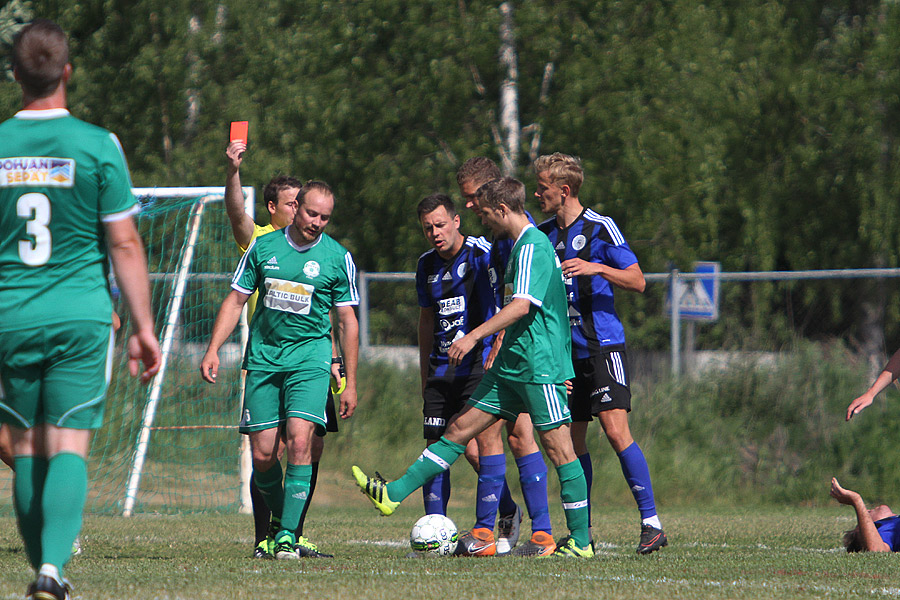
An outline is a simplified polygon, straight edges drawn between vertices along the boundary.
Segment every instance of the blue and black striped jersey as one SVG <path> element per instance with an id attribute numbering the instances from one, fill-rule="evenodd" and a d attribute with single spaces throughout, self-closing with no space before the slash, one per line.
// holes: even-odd
<path id="1" fill-rule="evenodd" d="M 429 360 L 429 376 L 463 376 L 483 373 L 483 363 L 487 356 L 494 336 L 487 337 L 469 353 L 455 369 L 449 365 L 447 353 L 453 342 L 462 337 L 492 317 L 496 311 L 494 292 L 489 274 L 491 245 L 482 237 L 466 236 L 461 250 L 450 260 L 443 260 L 435 249 L 430 250 L 419 257 L 416 273 L 416 288 L 420 307 L 434 309 L 434 341 Z"/>
<path id="2" fill-rule="evenodd" d="M 573 341 L 573 358 L 578 359 L 586 358 L 606 347 L 625 344 L 624 330 L 615 310 L 613 288 L 607 280 L 599 276 L 581 276 L 566 279 L 570 323 Z M 601 215 L 590 209 L 585 209 L 569 227 L 560 229 L 554 217 L 544 222 L 538 228 L 548 236 L 561 262 L 575 257 L 594 263 L 605 264 L 617 269 L 624 269 L 639 262 L 612 218 Z"/>

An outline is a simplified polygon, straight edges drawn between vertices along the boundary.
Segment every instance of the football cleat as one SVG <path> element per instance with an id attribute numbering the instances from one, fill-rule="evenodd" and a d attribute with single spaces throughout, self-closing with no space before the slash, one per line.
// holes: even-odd
<path id="1" fill-rule="evenodd" d="M 48 575 L 39 575 L 33 587 L 28 589 L 34 593 L 29 597 L 35 600 L 70 600 L 70 594 L 71 586 L 67 580 L 63 579 L 61 582 L 57 579 Z"/>
<path id="2" fill-rule="evenodd" d="M 258 543 L 253 552 L 252 557 L 258 559 L 273 559 L 274 557 L 270 550 L 274 541 L 268 537 Z"/>
<path id="3" fill-rule="evenodd" d="M 556 545 L 551 535 L 546 532 L 541 531 L 537 531 L 532 534 L 530 541 L 513 549 L 510 554 L 514 556 L 527 557 L 543 557 L 552 555 L 556 549 Z"/>
<path id="4" fill-rule="evenodd" d="M 501 555 L 508 554 L 517 544 L 520 534 L 520 527 L 523 517 L 520 507 L 516 505 L 515 511 L 507 515 L 500 515 L 498 521 L 497 531 L 496 554 Z"/>
<path id="5" fill-rule="evenodd" d="M 456 554 L 463 556 L 494 556 L 497 552 L 496 545 L 493 533 L 490 529 L 484 528 L 474 528 L 473 530 L 464 533 L 459 537 Z"/>
<path id="6" fill-rule="evenodd" d="M 299 558 L 333 558 L 333 555 L 327 554 L 319 551 L 316 545 L 303 536 L 299 536 L 293 548 Z"/>
<path id="7" fill-rule="evenodd" d="M 390 516 L 401 503 L 390 500 L 385 487 L 387 483 L 381 475 L 376 471 L 374 479 L 367 476 L 355 464 L 352 468 L 352 473 L 357 483 L 361 490 L 381 512 L 385 516 Z"/>
<path id="8" fill-rule="evenodd" d="M 640 542 L 636 552 L 639 554 L 649 554 L 660 549 L 668 544 L 667 537 L 663 531 L 645 523 L 641 528 Z"/>
<path id="9" fill-rule="evenodd" d="M 73 543 L 71 551 L 71 556 L 73 557 L 82 554 L 83 550 L 82 544 L 80 538 L 81 537 L 76 537 Z"/>
<path id="10" fill-rule="evenodd" d="M 274 556 L 276 560 L 295 560 L 300 558 L 294 547 L 295 541 L 294 534 L 289 531 L 285 530 L 278 534 L 278 535 L 275 539 Z"/>
<path id="11" fill-rule="evenodd" d="M 571 537 L 568 536 L 563 538 L 556 543 L 556 549 L 552 556 L 563 557 L 592 558 L 594 555 L 592 544 L 580 548 Z"/>

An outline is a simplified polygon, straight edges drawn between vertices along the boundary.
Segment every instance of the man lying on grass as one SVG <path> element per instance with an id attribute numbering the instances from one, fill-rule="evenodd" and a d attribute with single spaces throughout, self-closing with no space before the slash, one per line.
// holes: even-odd
<path id="1" fill-rule="evenodd" d="M 832 478 L 830 495 L 842 504 L 852 506 L 855 510 L 858 524 L 855 528 L 844 533 L 843 544 L 848 552 L 895 552 L 900 550 L 900 515 L 895 514 L 887 505 L 881 505 L 867 511 L 864 501 L 859 493 L 842 488 L 836 478 Z"/>

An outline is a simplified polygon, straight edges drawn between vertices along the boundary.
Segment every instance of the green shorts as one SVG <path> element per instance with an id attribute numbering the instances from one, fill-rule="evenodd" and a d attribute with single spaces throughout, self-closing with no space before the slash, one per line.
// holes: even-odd
<path id="1" fill-rule="evenodd" d="M 323 428 L 327 426 L 326 411 L 330 374 L 323 370 L 312 370 L 285 372 L 271 372 L 248 370 L 246 379 L 244 400 L 239 427 L 241 434 L 278 427 L 290 417 L 298 418 L 315 423 Z"/>
<path id="2" fill-rule="evenodd" d="M 483 411 L 514 422 L 521 412 L 530 413 L 535 428 L 541 430 L 549 430 L 571 421 L 566 395 L 566 388 L 564 384 L 544 384 L 517 382 L 497 376 L 488 371 L 483 377 L 481 382 L 472 394 L 468 404 Z"/>
<path id="3" fill-rule="evenodd" d="M 89 321 L 80 321 L 65 324 L 14 331 L 0 332 L 0 421 L 26 430 L 40 424 L 47 424 L 74 429 L 98 429 L 102 424 L 106 391 L 110 380 L 114 338 L 111 326 Z"/>

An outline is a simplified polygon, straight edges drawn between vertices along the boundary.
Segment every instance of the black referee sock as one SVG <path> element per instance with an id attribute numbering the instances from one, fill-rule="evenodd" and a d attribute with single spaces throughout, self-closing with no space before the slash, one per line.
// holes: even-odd
<path id="1" fill-rule="evenodd" d="M 250 495 L 254 521 L 255 535 L 255 545 L 266 539 L 271 515 L 270 509 L 267 505 L 263 496 L 257 487 L 254 478 L 250 477 Z"/>

